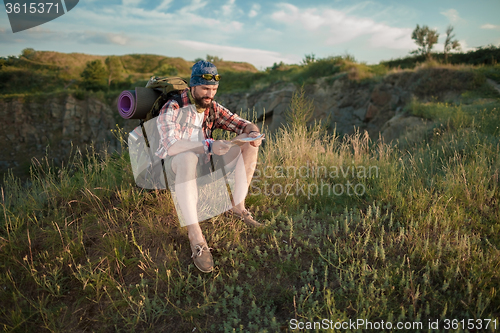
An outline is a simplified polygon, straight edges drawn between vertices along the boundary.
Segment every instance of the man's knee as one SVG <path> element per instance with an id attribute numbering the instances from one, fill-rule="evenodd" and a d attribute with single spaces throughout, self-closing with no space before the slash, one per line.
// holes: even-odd
<path id="1" fill-rule="evenodd" d="M 175 174 L 181 173 L 192 173 L 196 171 L 196 167 L 198 163 L 198 157 L 195 153 L 191 152 L 183 152 L 185 153 L 180 153 L 175 156 L 172 160 L 172 169 Z"/>
<path id="2" fill-rule="evenodd" d="M 241 146 L 241 151 L 243 155 L 255 155 L 255 157 L 258 153 L 259 147 L 255 147 L 253 146 L 249 143 L 245 143 L 245 144 Z"/>

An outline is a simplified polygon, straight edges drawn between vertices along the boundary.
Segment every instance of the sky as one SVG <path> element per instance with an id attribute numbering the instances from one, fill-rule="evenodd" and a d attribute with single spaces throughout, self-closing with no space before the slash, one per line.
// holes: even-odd
<path id="1" fill-rule="evenodd" d="M 207 54 L 231 61 L 249 62 L 262 71 L 275 63 L 299 64 L 306 55 L 314 54 L 316 58 L 350 54 L 359 62 L 370 64 L 406 56 L 418 47 L 410 37 L 417 24 L 437 30 L 440 35 L 438 43 L 433 50 L 442 51 L 448 25 L 453 25 L 456 38 L 461 43 L 463 52 L 491 44 L 500 47 L 500 0 L 425 0 L 411 1 L 381 0 L 369 1 L 347 0 L 325 0 L 313 1 L 291 0 L 281 2 L 234 0 L 80 0 L 77 6 L 65 14 L 47 23 L 21 32 L 13 33 L 4 6 L 0 12 L 0 56 L 19 55 L 25 47 L 38 50 L 70 53 L 74 52 L 98 55 L 154 54 L 191 60 L 205 58 Z"/>

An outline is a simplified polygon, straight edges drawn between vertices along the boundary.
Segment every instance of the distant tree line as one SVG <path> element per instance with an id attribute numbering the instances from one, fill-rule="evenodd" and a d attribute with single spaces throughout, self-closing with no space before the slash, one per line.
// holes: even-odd
<path id="1" fill-rule="evenodd" d="M 500 63 L 500 47 L 489 45 L 484 47 L 479 47 L 478 49 L 464 53 L 450 53 L 446 55 L 444 53 L 432 53 L 432 59 L 444 63 L 447 56 L 447 63 L 458 65 L 458 64 L 479 65 L 495 65 Z M 403 58 L 379 62 L 381 64 L 391 68 L 399 67 L 403 69 L 415 67 L 418 63 L 422 63 L 427 60 L 427 56 L 422 54 L 411 56 Z"/>
<path id="2" fill-rule="evenodd" d="M 388 67 L 413 68 L 418 63 L 434 60 L 444 63 L 457 64 L 482 65 L 496 65 L 500 59 L 500 48 L 493 45 L 482 47 L 466 53 L 459 52 L 451 53 L 454 50 L 460 51 L 461 47 L 459 41 L 455 39 L 454 29 L 451 25 L 447 27 L 443 53 L 438 53 L 432 52 L 433 46 L 438 42 L 439 34 L 436 29 L 431 29 L 425 25 L 421 27 L 417 24 L 416 28 L 412 32 L 412 37 L 419 49 L 409 52 L 415 56 L 412 56 L 388 61 L 384 61 L 380 63 Z"/>

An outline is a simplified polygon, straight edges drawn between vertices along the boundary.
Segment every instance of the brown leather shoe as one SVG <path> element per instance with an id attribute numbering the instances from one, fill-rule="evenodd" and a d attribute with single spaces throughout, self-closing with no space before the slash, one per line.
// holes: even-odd
<path id="1" fill-rule="evenodd" d="M 235 213 L 237 212 L 232 211 L 234 215 L 238 216 L 244 223 L 250 226 L 255 227 L 260 227 L 264 225 L 260 223 L 253 219 L 253 218 L 251 214 L 248 210 L 245 209 L 241 214 Z"/>
<path id="2" fill-rule="evenodd" d="M 210 273 L 213 269 L 213 258 L 210 252 L 211 248 L 208 247 L 206 242 L 202 242 L 193 246 L 191 243 L 192 256 L 195 266 L 202 272 L 206 273 Z"/>

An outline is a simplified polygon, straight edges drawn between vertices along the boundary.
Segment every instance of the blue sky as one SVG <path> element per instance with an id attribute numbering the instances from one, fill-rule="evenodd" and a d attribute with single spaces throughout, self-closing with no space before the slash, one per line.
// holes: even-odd
<path id="1" fill-rule="evenodd" d="M 19 55 L 24 48 L 31 47 L 37 50 L 46 50 L 70 53 L 75 52 L 100 55 L 118 55 L 136 53 L 156 54 L 193 60 L 211 54 L 227 60 L 248 62 L 260 69 L 270 66 L 275 62 L 298 63 L 308 54 L 314 53 L 318 58 L 349 53 L 359 61 L 370 64 L 403 56 L 417 47 L 411 39 L 411 33 L 417 24 L 426 25 L 439 31 L 440 37 L 434 50 L 442 50 L 446 28 L 450 24 L 454 26 L 454 33 L 465 51 L 490 44 L 500 46 L 500 0 L 440 0 L 394 1 L 390 0 L 362 1 L 332 0 L 311 1 L 291 0 L 280 2 L 229 0 L 192 0 L 188 1 L 168 0 L 80 0 L 79 4 L 71 11 L 53 21 L 25 31 L 13 34 L 5 10 L 0 11 L 0 56 Z"/>

